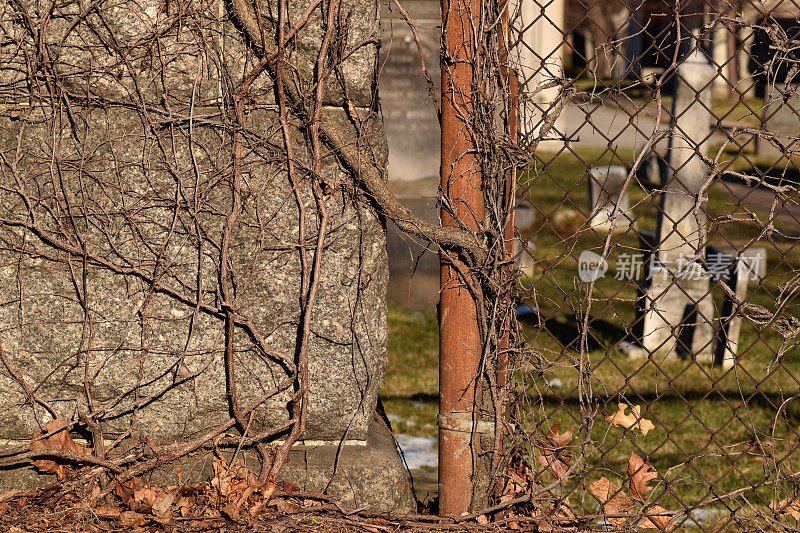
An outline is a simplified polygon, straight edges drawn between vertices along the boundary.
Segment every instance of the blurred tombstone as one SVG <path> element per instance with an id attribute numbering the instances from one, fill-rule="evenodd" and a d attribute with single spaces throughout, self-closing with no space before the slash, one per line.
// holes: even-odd
<path id="1" fill-rule="evenodd" d="M 531 278 L 533 277 L 535 263 L 534 256 L 536 247 L 534 242 L 526 240 L 517 236 L 514 240 L 514 249 L 513 254 L 516 268 L 522 273 L 524 277 Z M 517 197 L 515 201 L 514 222 L 516 233 L 518 234 L 530 231 L 533 227 L 535 222 L 535 212 L 529 203 L 523 197 Z"/>
<path id="2" fill-rule="evenodd" d="M 788 156 L 790 152 L 800 152 L 800 90 L 800 86 L 781 83 L 776 83 L 769 87 L 764 112 L 764 129 L 773 136 L 773 143 L 763 138 L 758 138 L 758 151 L 760 156 Z"/>
<path id="3" fill-rule="evenodd" d="M 518 197 L 515 202 L 514 219 L 515 226 L 518 231 L 522 232 L 531 230 L 535 222 L 535 212 L 525 199 Z"/>
<path id="4" fill-rule="evenodd" d="M 630 216 L 628 195 L 625 185 L 628 175 L 628 170 L 622 166 L 611 166 L 607 167 L 591 167 L 589 174 L 589 201 L 591 212 L 588 225 L 596 229 L 611 230 L 613 225 L 614 231 L 627 231 L 632 223 Z"/>
<path id="5" fill-rule="evenodd" d="M 403 204 L 417 216 L 431 223 L 438 224 L 437 192 L 440 163 L 440 127 L 435 104 L 430 94 L 428 83 L 423 73 L 416 41 L 410 27 L 396 8 L 382 9 L 379 89 L 381 107 L 389 150 L 388 167 L 388 178 L 391 190 Z M 395 306 L 434 311 L 439 298 L 439 263 L 438 250 L 430 249 L 428 243 L 409 238 L 392 222 L 387 222 L 387 244 L 390 275 L 388 293 L 389 301 Z M 438 85 L 440 77 L 439 57 L 441 16 L 439 2 L 427 0 L 412 0 L 403 4 L 416 27 L 423 59 L 432 82 Z"/>
<path id="6" fill-rule="evenodd" d="M 532 278 L 534 274 L 535 264 L 534 254 L 535 252 L 535 243 L 521 239 L 514 239 L 514 252 L 515 266 L 525 278 Z"/>
<path id="7" fill-rule="evenodd" d="M 691 354 L 699 361 L 711 362 L 714 332 L 713 321 L 713 304 L 710 293 L 709 276 L 703 265 L 706 217 L 704 204 L 697 204 L 708 177 L 708 169 L 701 157 L 707 153 L 711 121 L 711 82 L 715 72 L 703 54 L 695 51 L 678 67 L 672 111 L 674 123 L 669 140 L 666 171 L 663 175 L 664 182 L 649 283 L 643 299 L 642 350 L 631 352 L 639 355 L 658 354 L 669 358 L 676 357 L 679 351 Z"/>
<path id="8" fill-rule="evenodd" d="M 532 137 L 537 137 L 546 121 L 547 115 L 558 102 L 560 89 L 557 83 L 551 86 L 552 82 L 562 79 L 564 75 L 564 67 L 565 37 L 568 32 L 565 27 L 565 0 L 553 0 L 544 6 L 536 2 L 520 2 L 518 16 L 514 17 L 515 31 L 519 31 L 519 42 L 511 59 L 516 60 L 513 66 L 517 71 L 520 78 L 522 92 L 531 94 L 531 98 L 524 98 L 521 103 L 521 118 L 520 129 L 523 134 Z M 564 114 L 558 114 L 551 128 L 539 143 L 538 148 L 544 150 L 557 150 L 564 145 Z"/>
<path id="9" fill-rule="evenodd" d="M 724 298 L 719 320 L 719 333 L 718 340 L 715 350 L 715 362 L 722 365 L 723 369 L 727 369 L 733 366 L 735 359 L 738 354 L 739 340 L 742 322 L 741 305 L 747 297 L 749 285 L 764 278 L 767 266 L 766 257 L 766 249 L 762 247 L 750 247 L 746 250 L 740 251 L 730 248 L 722 248 L 708 247 L 706 258 L 708 268 L 714 278 L 722 279 L 734 295 L 726 293 Z"/>
<path id="10" fill-rule="evenodd" d="M 388 173 L 390 181 L 415 181 L 439 175 L 441 143 L 440 138 L 440 127 L 435 104 L 431 97 L 428 83 L 423 74 L 417 43 L 410 27 L 398 12 L 385 9 L 381 23 L 383 45 L 380 58 L 381 70 L 378 80 L 381 107 L 389 150 Z M 426 68 L 432 81 L 438 85 L 440 76 L 439 56 L 440 52 L 440 28 L 441 22 L 439 1 L 417 1 L 404 3 L 410 17 L 417 26 L 419 41 Z"/>

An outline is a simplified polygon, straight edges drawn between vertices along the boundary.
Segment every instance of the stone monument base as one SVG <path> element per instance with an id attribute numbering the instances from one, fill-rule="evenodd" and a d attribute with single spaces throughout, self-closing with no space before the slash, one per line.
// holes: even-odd
<path id="1" fill-rule="evenodd" d="M 416 512 L 416 502 L 412 491 L 410 474 L 400 458 L 392 434 L 382 421 L 375 416 L 369 428 L 366 441 L 348 441 L 339 447 L 338 443 L 319 443 L 309 442 L 293 447 L 288 460 L 280 473 L 279 480 L 291 483 L 303 491 L 325 493 L 346 508 L 369 508 L 377 511 L 401 514 Z M 203 450 L 162 466 L 142 477 L 145 482 L 162 487 L 179 484 L 178 471 L 182 472 L 181 483 L 190 485 L 211 479 L 214 474 L 213 468 L 214 454 L 209 450 Z M 0 468 L 0 493 L 13 488 L 26 490 L 56 482 L 55 475 L 41 474 L 30 465 L 10 468 Z M 257 473 L 258 465 L 253 452 L 246 453 L 243 449 L 238 456 Z M 231 454 L 226 451 L 221 454 L 228 459 Z"/>
<path id="2" fill-rule="evenodd" d="M 411 476 L 399 456 L 392 434 L 382 421 L 375 417 L 369 429 L 365 444 L 328 444 L 316 446 L 298 446 L 291 451 L 289 460 L 281 472 L 281 478 L 294 484 L 301 490 L 323 492 L 327 486 L 327 493 L 344 506 L 352 508 L 368 507 L 378 511 L 402 514 L 416 512 L 416 503 L 411 487 Z"/>

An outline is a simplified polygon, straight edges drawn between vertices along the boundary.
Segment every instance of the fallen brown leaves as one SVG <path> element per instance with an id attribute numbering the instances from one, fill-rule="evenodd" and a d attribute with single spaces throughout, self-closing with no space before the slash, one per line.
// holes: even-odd
<path id="1" fill-rule="evenodd" d="M 773 501 L 770 505 L 770 509 L 779 514 L 785 514 L 796 520 L 800 520 L 800 500 L 790 498 L 786 498 L 778 502 Z"/>
<path id="2" fill-rule="evenodd" d="M 238 520 L 243 507 L 247 510 L 249 516 L 254 517 L 264 510 L 277 488 L 276 483 L 270 481 L 262 482 L 240 461 L 228 468 L 221 460 L 217 459 L 213 464 L 215 475 L 210 483 L 218 495 L 216 503 L 226 517 L 234 521 Z"/>
<path id="3" fill-rule="evenodd" d="M 263 482 L 241 461 L 229 466 L 221 458 L 216 458 L 213 463 L 214 475 L 210 481 L 192 486 L 185 485 L 162 488 L 146 484 L 138 478 L 124 483 L 117 483 L 114 492 L 129 510 L 100 508 L 96 514 L 108 518 L 115 518 L 127 528 L 151 521 L 164 525 L 172 523 L 176 518 L 212 519 L 223 518 L 235 522 L 257 516 L 270 505 L 283 512 L 289 507 L 300 508 L 300 504 L 309 507 L 320 505 L 320 499 L 309 498 L 304 494 L 302 498 L 289 497 L 272 499 L 279 485 L 271 481 Z M 282 492 L 298 491 L 296 487 L 282 482 Z"/>
<path id="4" fill-rule="evenodd" d="M 562 481 L 568 477 L 569 471 L 569 463 L 572 457 L 569 452 L 568 447 L 573 439 L 573 431 L 570 429 L 563 433 L 559 433 L 561 420 L 559 419 L 548 432 L 545 439 L 541 439 L 536 442 L 536 449 L 540 452 L 535 457 L 538 462 L 550 472 L 557 480 Z"/>
<path id="5" fill-rule="evenodd" d="M 629 520 L 633 515 L 633 511 L 635 507 L 634 502 L 623 492 L 621 488 L 610 481 L 605 476 L 588 486 L 590 491 L 600 503 L 609 523 L 617 530 L 625 529 Z"/>
<path id="6" fill-rule="evenodd" d="M 629 405 L 624 403 L 619 403 L 617 412 L 610 416 L 607 416 L 604 420 L 612 425 L 629 429 L 639 429 L 645 437 L 649 431 L 655 429 L 654 424 L 649 420 L 642 418 L 640 405 L 631 406 L 631 414 L 626 414 Z"/>
<path id="7" fill-rule="evenodd" d="M 61 452 L 68 452 L 79 455 L 87 455 L 91 454 L 91 449 L 83 446 L 77 445 L 66 430 L 67 422 L 60 420 L 53 420 L 45 425 L 47 433 L 56 432 L 52 435 L 44 439 L 36 440 L 30 444 L 29 449 L 36 452 L 52 451 Z M 44 472 L 56 474 L 57 478 L 60 480 L 66 476 L 68 466 L 63 463 L 47 459 L 39 459 L 33 461 L 33 465 L 38 469 Z M 40 434 L 35 434 L 34 438 L 40 437 Z"/>
<path id="8" fill-rule="evenodd" d="M 24 506 L 27 502 L 27 495 L 20 490 L 16 489 L 11 489 L 0 494 L 0 518 L 12 506 L 12 501 L 17 500 L 16 504 Z"/>
<path id="9" fill-rule="evenodd" d="M 629 522 L 639 515 L 642 519 L 637 526 L 644 529 L 656 529 L 662 531 L 671 531 L 676 526 L 671 520 L 671 513 L 657 505 L 647 505 L 646 502 L 651 489 L 648 485 L 652 480 L 657 479 L 658 473 L 639 456 L 632 452 L 628 464 L 629 490 L 630 495 L 626 494 L 622 487 L 616 485 L 604 476 L 590 485 L 589 489 L 601 505 L 608 522 L 617 530 L 624 530 L 629 528 Z M 639 504 L 645 504 L 642 508 Z"/>

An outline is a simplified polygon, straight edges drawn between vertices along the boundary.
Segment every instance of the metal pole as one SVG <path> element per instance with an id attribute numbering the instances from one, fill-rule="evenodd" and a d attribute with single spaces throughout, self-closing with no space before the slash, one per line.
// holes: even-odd
<path id="1" fill-rule="evenodd" d="M 473 492 L 474 455 L 473 448 L 479 445 L 478 435 L 472 431 L 476 406 L 476 386 L 482 345 L 478 323 L 477 302 L 458 275 L 456 268 L 466 273 L 467 267 L 454 253 L 441 258 L 441 286 L 439 311 L 440 333 L 439 490 L 439 510 L 442 515 L 457 516 L 469 511 Z M 442 226 L 460 226 L 477 232 L 484 217 L 481 167 L 475 155 L 475 145 L 469 122 L 473 109 L 474 73 L 472 63 L 475 53 L 474 45 L 477 37 L 470 32 L 479 26 L 480 0 L 442 0 L 443 40 L 444 50 L 441 67 L 441 188 L 453 212 L 444 205 L 441 211 Z"/>

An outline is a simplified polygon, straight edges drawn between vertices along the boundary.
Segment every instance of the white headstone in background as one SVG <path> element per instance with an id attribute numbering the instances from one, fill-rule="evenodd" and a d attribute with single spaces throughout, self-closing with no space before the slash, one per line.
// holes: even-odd
<path id="1" fill-rule="evenodd" d="M 553 80 L 563 78 L 564 44 L 568 31 L 565 27 L 565 0 L 554 0 L 543 3 L 530 0 L 517 0 L 519 12 L 515 30 L 521 33 L 521 37 L 511 53 L 512 66 L 518 71 L 522 93 L 531 97 L 522 99 L 520 128 L 523 135 L 537 136 L 544 121 L 544 114 L 558 101 L 559 87 L 539 89 Z M 557 149 L 565 143 L 555 139 L 564 132 L 562 115 L 557 118 L 552 130 L 544 136 L 549 140 L 539 143 L 539 149 Z"/>
<path id="2" fill-rule="evenodd" d="M 709 175 L 708 167 L 702 159 L 707 153 L 710 136 L 712 79 L 716 73 L 705 56 L 696 49 L 677 69 L 672 113 L 674 120 L 670 134 L 657 232 L 651 283 L 645 297 L 642 342 L 645 355 L 657 353 L 669 357 L 675 357 L 679 351 L 688 352 L 699 361 L 711 362 L 714 336 L 713 309 L 708 274 L 702 264 L 706 234 L 706 207 L 702 199 Z"/>
<path id="3" fill-rule="evenodd" d="M 589 188 L 589 201 L 591 212 L 589 219 L 589 225 L 596 229 L 611 230 L 613 221 L 614 231 L 625 231 L 629 229 L 633 221 L 630 215 L 628 193 L 624 187 L 628 176 L 628 170 L 622 166 L 610 166 L 608 167 L 594 167 L 590 169 L 588 182 Z"/>
<path id="4" fill-rule="evenodd" d="M 765 139 L 758 139 L 758 151 L 760 156 L 779 156 L 793 152 L 800 155 L 800 85 L 787 85 L 783 83 L 774 83 L 768 90 L 764 113 L 765 125 L 765 130 L 769 133 L 774 135 L 774 141 L 778 144 L 772 143 Z"/>

